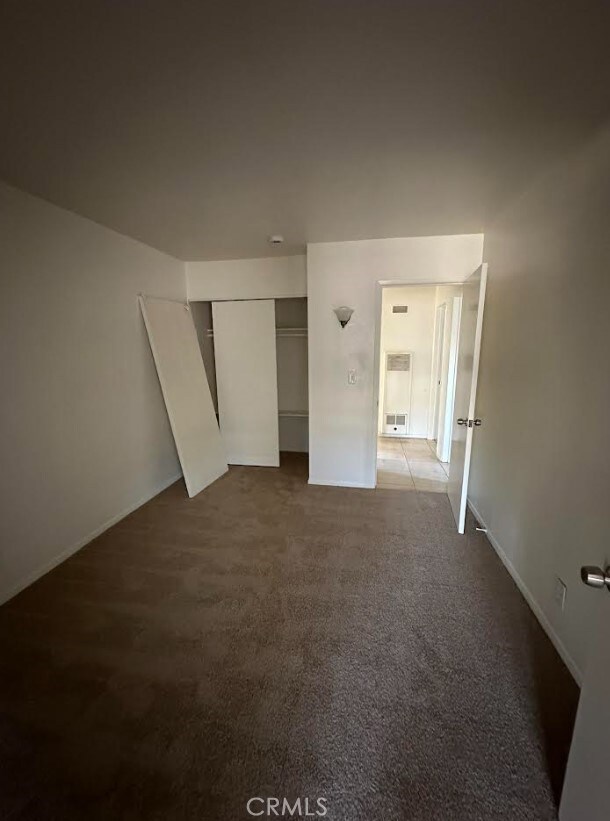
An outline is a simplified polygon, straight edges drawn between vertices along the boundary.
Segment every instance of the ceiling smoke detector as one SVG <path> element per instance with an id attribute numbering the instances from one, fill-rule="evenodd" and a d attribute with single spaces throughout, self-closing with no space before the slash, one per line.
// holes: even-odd
<path id="1" fill-rule="evenodd" d="M 270 244 L 275 245 L 280 245 L 282 244 L 284 240 L 283 236 L 278 234 L 279 235 L 272 235 L 268 237 L 268 240 Z"/>

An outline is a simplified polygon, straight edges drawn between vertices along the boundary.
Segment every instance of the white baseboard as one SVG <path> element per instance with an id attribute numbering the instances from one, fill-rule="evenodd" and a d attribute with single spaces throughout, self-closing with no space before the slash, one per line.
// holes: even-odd
<path id="1" fill-rule="evenodd" d="M 329 480 L 312 478 L 310 477 L 307 483 L 313 485 L 330 486 L 352 488 L 372 489 L 376 488 L 374 484 L 358 482 L 353 482 Z"/>
<path id="2" fill-rule="evenodd" d="M 0 591 L 0 606 L 12 598 L 41 577 L 60 564 L 87 544 L 124 518 L 160 493 L 182 477 L 182 471 L 162 482 L 150 493 L 106 521 L 83 538 L 37 569 L 9 589 Z"/>
<path id="3" fill-rule="evenodd" d="M 509 573 L 534 614 L 579 686 L 582 685 L 583 676 L 580 670 L 572 658 L 567 649 L 547 618 L 544 612 L 521 577 L 482 517 L 470 500 L 468 500 L 468 506 L 476 519 L 486 530 L 486 536 L 505 567 Z"/>

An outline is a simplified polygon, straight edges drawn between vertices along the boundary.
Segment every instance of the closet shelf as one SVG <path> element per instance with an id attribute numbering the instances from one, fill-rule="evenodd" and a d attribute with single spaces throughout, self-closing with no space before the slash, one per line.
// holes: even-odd
<path id="1" fill-rule="evenodd" d="M 307 337 L 307 328 L 285 327 L 277 327 L 276 330 L 276 336 L 281 337 Z"/>
<path id="2" fill-rule="evenodd" d="M 292 417 L 303 418 L 308 417 L 308 410 L 279 410 L 278 413 L 280 417 Z"/>
<path id="3" fill-rule="evenodd" d="M 304 327 L 278 327 L 276 330 L 276 337 L 307 337 L 308 328 Z M 214 334 L 213 329 L 207 329 L 205 332 L 206 337 L 213 338 Z"/>

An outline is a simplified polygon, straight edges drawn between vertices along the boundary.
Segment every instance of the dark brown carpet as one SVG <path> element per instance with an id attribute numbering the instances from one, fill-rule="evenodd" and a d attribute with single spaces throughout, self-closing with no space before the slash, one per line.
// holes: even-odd
<path id="1" fill-rule="evenodd" d="M 370 491 L 307 486 L 305 459 L 284 456 L 282 469 L 235 468 L 193 501 L 178 482 L 0 609 L 0 817 L 7 819 L 182 819 L 247 820 L 246 801 L 253 796 L 326 798 L 331 821 L 553 819 L 577 697 L 576 687 L 483 535 L 457 536 L 445 495 L 385 490 Z"/>

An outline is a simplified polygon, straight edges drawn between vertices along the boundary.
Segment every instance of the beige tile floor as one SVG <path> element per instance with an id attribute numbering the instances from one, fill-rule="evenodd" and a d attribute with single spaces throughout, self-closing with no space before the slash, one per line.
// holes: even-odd
<path id="1" fill-rule="evenodd" d="M 449 467 L 448 463 L 441 463 L 437 458 L 434 450 L 436 443 L 425 439 L 378 437 L 377 468 L 377 487 L 406 490 L 416 490 L 446 493 Z"/>

